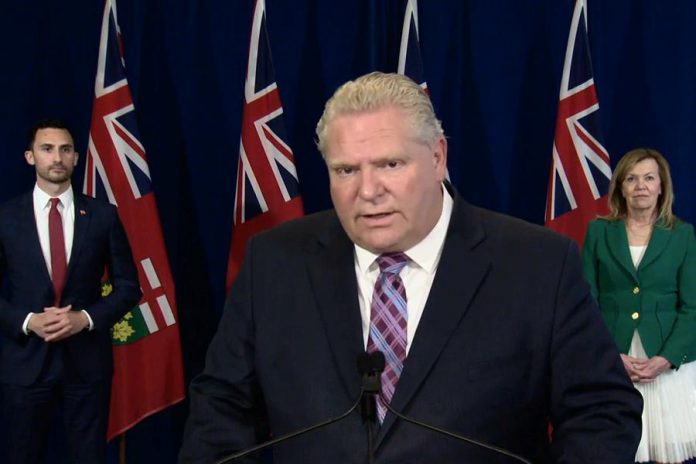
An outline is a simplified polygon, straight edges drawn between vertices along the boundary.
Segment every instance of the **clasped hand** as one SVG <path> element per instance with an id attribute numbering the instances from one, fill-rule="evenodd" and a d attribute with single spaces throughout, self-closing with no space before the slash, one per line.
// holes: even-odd
<path id="1" fill-rule="evenodd" d="M 621 353 L 621 357 L 626 371 L 634 383 L 647 383 L 654 382 L 657 377 L 671 367 L 671 363 L 665 358 L 661 356 L 655 356 L 649 359 L 641 359 L 630 356 Z"/>
<path id="2" fill-rule="evenodd" d="M 72 311 L 72 305 L 62 307 L 45 307 L 43 313 L 35 313 L 31 315 L 28 325 L 28 329 L 40 337 L 46 342 L 56 342 L 69 337 L 81 331 L 86 328 L 89 322 L 82 311 Z"/>

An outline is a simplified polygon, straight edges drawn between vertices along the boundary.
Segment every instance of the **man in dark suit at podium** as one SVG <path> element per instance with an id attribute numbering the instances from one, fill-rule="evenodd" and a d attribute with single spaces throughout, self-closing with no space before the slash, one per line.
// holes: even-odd
<path id="1" fill-rule="evenodd" d="M 374 438 L 376 463 L 498 463 L 515 462 L 496 452 L 437 435 L 396 418 L 385 406 L 424 422 L 501 447 L 537 463 L 631 463 L 640 437 L 641 399 L 624 372 L 620 358 L 583 279 L 578 250 L 573 242 L 540 227 L 468 205 L 445 179 L 448 145 L 428 97 L 417 84 L 403 76 L 373 73 L 342 85 L 328 102 L 317 127 L 318 145 L 328 166 L 334 211 L 311 215 L 258 235 L 250 241 L 242 270 L 229 295 L 219 329 L 210 346 L 205 371 L 191 384 L 191 412 L 180 457 L 182 463 L 209 463 L 272 436 L 282 435 L 347 411 L 359 394 L 361 383 L 355 360 L 364 351 L 383 351 L 386 361 L 378 410 L 379 425 Z M 342 421 L 274 447 L 274 463 L 366 463 L 367 436 L 358 411 Z M 548 438 L 549 420 L 554 425 L 552 443 Z"/>
<path id="2" fill-rule="evenodd" d="M 38 123 L 32 131 L 24 159 L 37 171 L 34 190 L 0 206 L 0 276 L 6 290 L 0 298 L 0 387 L 2 420 L 5 426 L 4 447 L 0 452 L 2 463 L 29 464 L 45 462 L 46 440 L 53 408 L 61 407 L 65 423 L 65 435 L 71 463 L 93 464 L 106 462 L 106 436 L 112 368 L 112 355 L 110 329 L 139 299 L 141 294 L 130 248 L 115 207 L 74 192 L 71 186 L 71 176 L 78 159 L 71 133 L 61 121 L 47 120 Z M 109 296 L 101 297 L 101 279 L 107 268 L 113 290 Z"/>

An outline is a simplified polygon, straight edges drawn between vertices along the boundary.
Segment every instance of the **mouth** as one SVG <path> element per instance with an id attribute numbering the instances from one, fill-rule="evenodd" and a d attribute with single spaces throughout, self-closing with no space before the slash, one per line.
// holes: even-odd
<path id="1" fill-rule="evenodd" d="M 371 225 L 376 225 L 374 226 L 382 225 L 386 224 L 391 218 L 395 213 L 393 212 L 381 212 L 383 213 L 361 214 L 358 217 L 359 219 Z"/>
<path id="2" fill-rule="evenodd" d="M 381 218 L 386 217 L 394 213 L 390 212 L 383 212 L 383 213 L 364 214 L 360 215 L 363 217 L 370 218 Z"/>

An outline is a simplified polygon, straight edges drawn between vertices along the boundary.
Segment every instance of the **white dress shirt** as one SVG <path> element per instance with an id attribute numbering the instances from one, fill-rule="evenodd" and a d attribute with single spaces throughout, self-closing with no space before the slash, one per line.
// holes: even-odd
<path id="1" fill-rule="evenodd" d="M 51 206 L 51 200 L 53 197 L 42 190 L 36 184 L 33 191 L 33 205 L 36 225 L 42 252 L 49 274 L 52 275 L 51 254 L 50 250 L 49 227 L 49 214 Z M 71 252 L 74 234 L 75 211 L 74 194 L 71 185 L 67 190 L 57 197 L 61 200 L 58 205 L 58 209 L 61 215 L 66 253 L 66 264 L 70 263 Z M 28 325 L 30 317 L 34 313 L 29 313 L 25 319 L 23 325 L 23 332 L 28 335 Z M 83 310 L 89 321 L 89 330 L 93 329 L 93 321 L 87 312 Z"/>
<path id="2" fill-rule="evenodd" d="M 35 219 L 41 247 L 45 262 L 49 271 L 49 275 L 52 275 L 49 233 L 49 214 L 51 207 L 51 201 L 52 197 L 35 185 L 33 192 L 33 199 Z M 66 264 L 70 262 L 71 251 L 74 232 L 74 219 L 75 217 L 74 194 L 71 186 L 67 190 L 57 197 L 60 201 L 58 208 L 61 215 L 65 242 L 66 256 Z"/>
<path id="3" fill-rule="evenodd" d="M 439 220 L 427 236 L 421 242 L 403 252 L 411 259 L 399 274 L 404 284 L 407 298 L 407 345 L 406 350 L 408 354 L 427 300 L 438 266 L 451 216 L 453 207 L 453 200 L 451 196 L 443 186 L 443 201 L 441 214 Z M 367 346 L 369 334 L 371 303 L 375 285 L 380 271 L 376 261 L 377 255 L 355 244 L 354 258 L 359 294 L 359 301 L 362 323 L 364 346 Z"/>

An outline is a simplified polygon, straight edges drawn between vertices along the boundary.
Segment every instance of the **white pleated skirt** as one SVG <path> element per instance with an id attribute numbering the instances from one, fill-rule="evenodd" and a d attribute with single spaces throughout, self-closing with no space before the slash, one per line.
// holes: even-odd
<path id="1" fill-rule="evenodd" d="M 636 462 L 681 463 L 696 456 L 696 362 L 691 362 L 681 366 L 678 370 L 671 369 L 658 376 L 653 383 L 634 383 L 635 387 L 642 394 L 644 401 L 644 408 L 642 416 L 642 436 L 635 459 Z M 637 330 L 633 337 L 629 355 L 639 358 L 647 358 Z"/>

